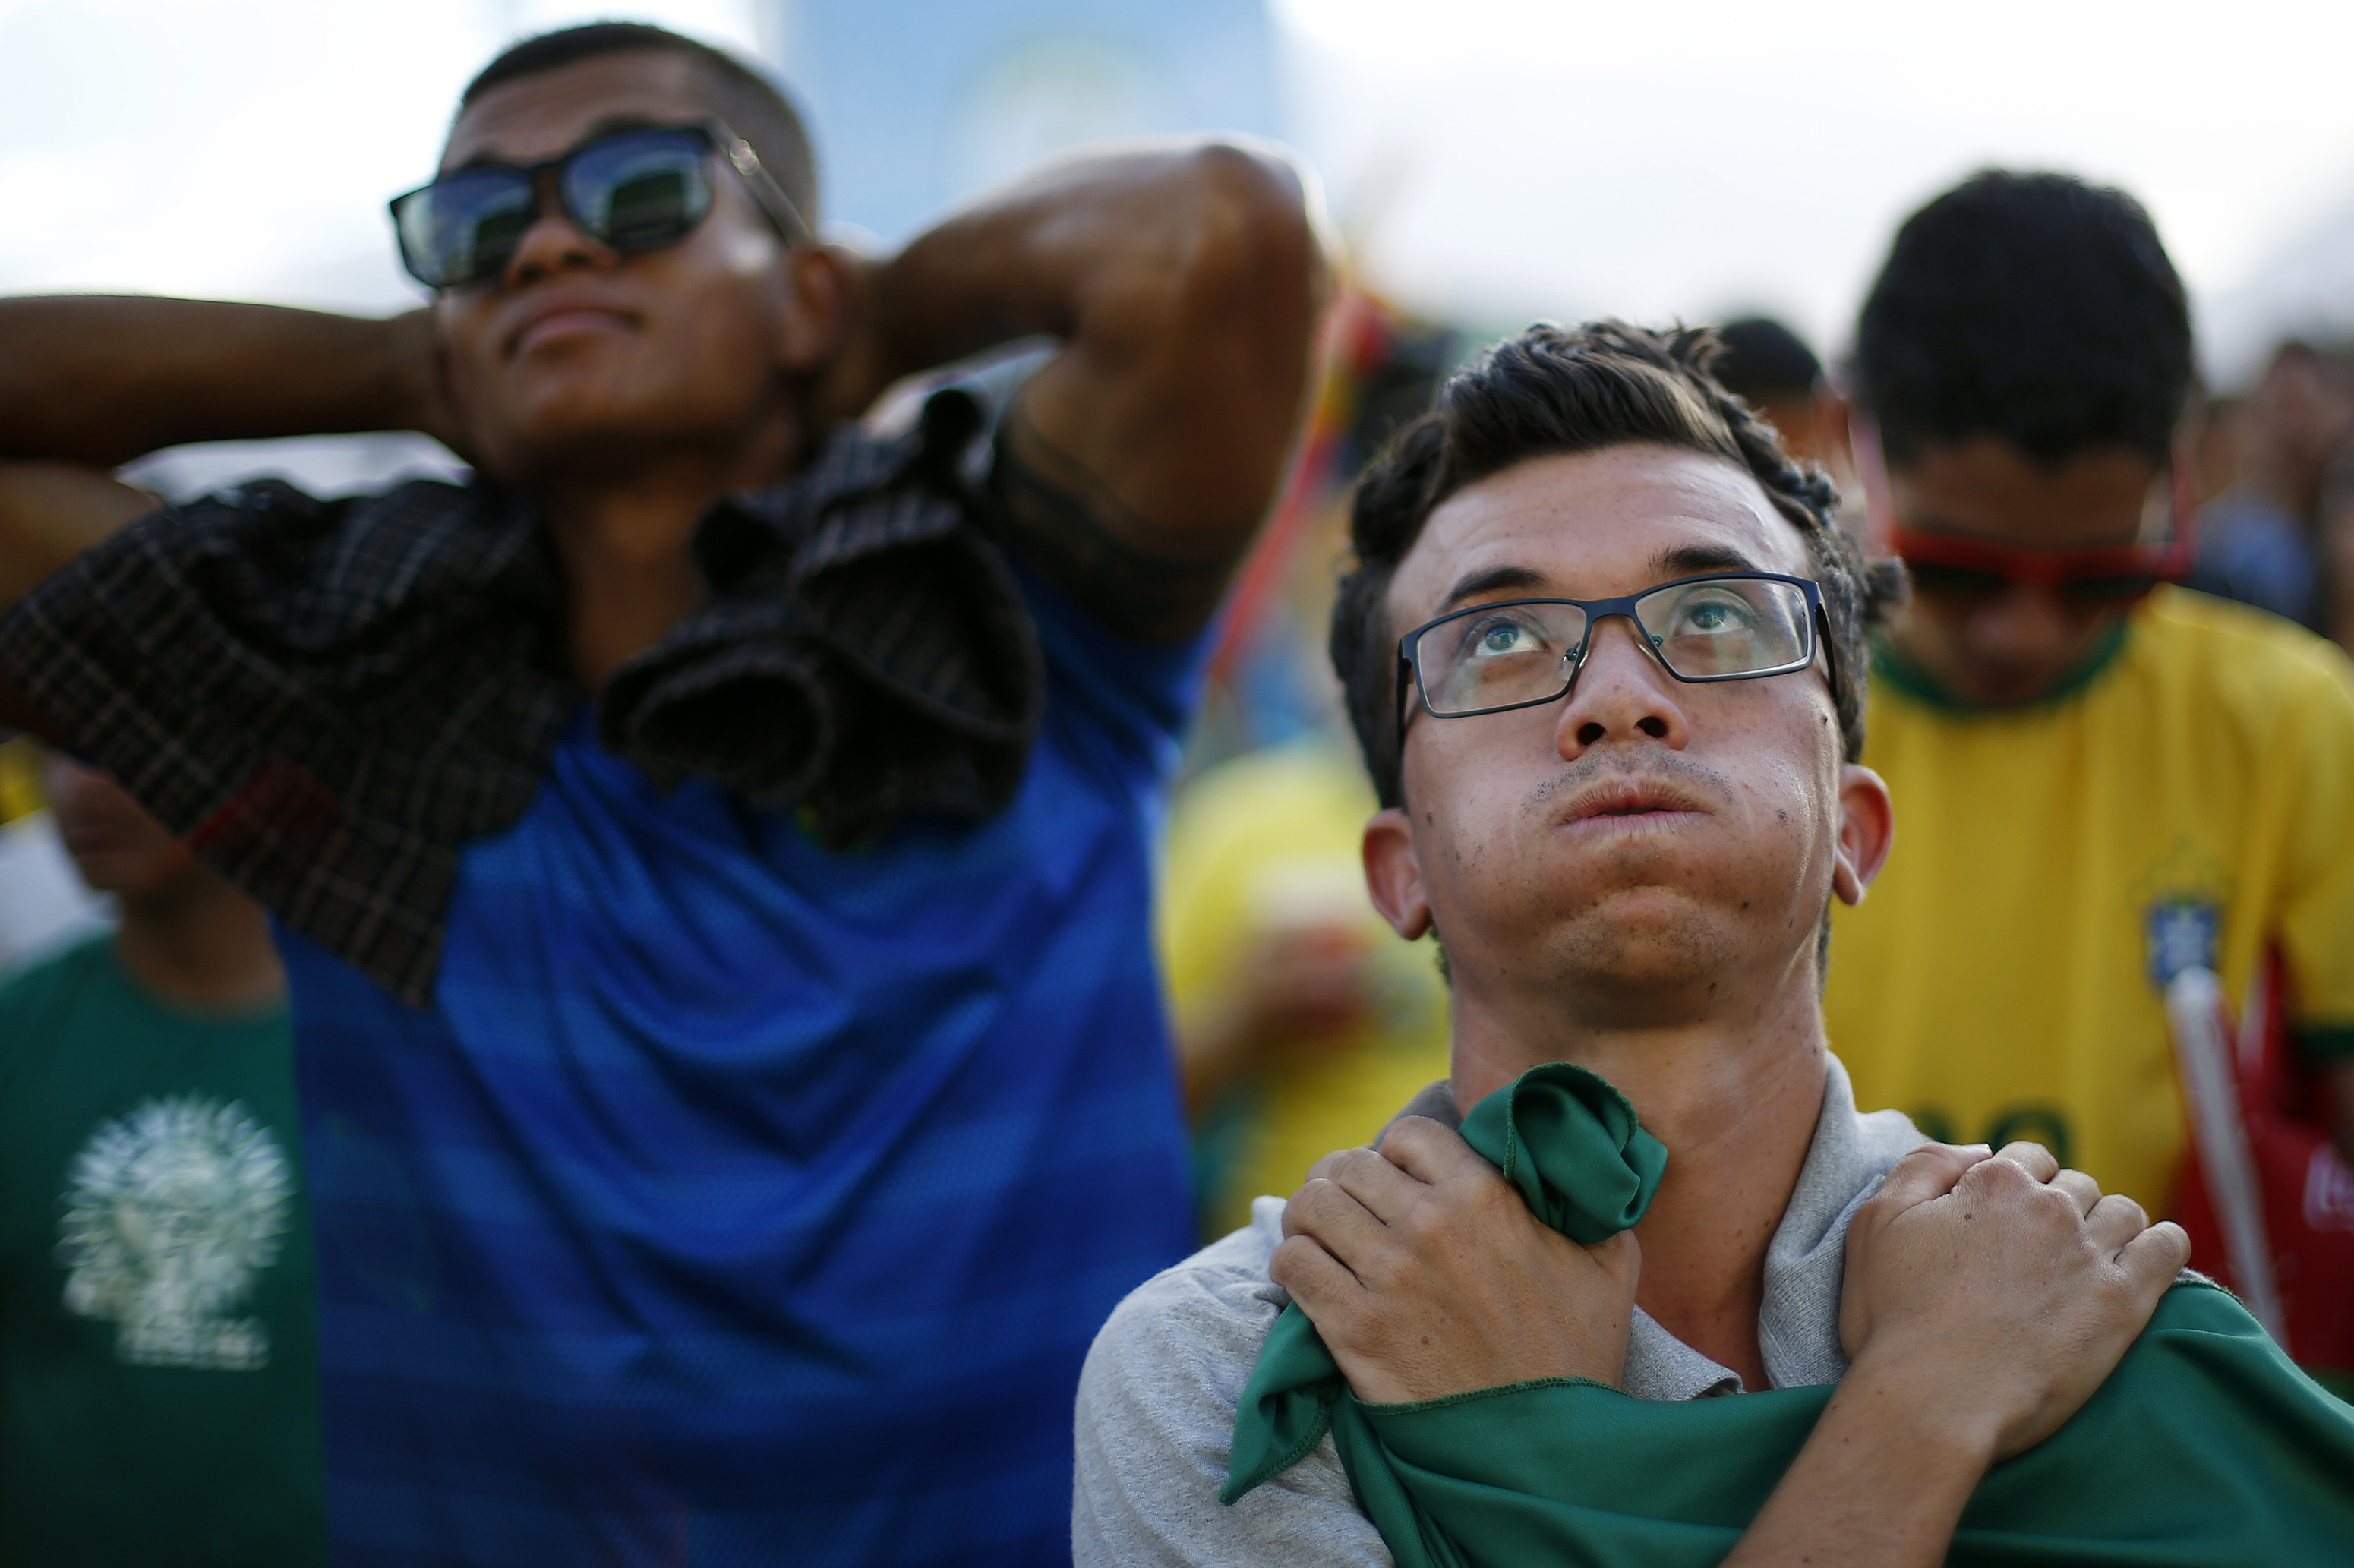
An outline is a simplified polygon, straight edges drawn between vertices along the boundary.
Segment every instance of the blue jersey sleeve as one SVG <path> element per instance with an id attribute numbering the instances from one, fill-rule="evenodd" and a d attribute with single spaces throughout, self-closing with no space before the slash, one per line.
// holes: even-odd
<path id="1" fill-rule="evenodd" d="M 1200 700 L 1213 634 L 1208 629 L 1175 644 L 1146 645 L 1120 638 L 1067 591 L 1011 551 L 1007 554 L 1038 632 L 1048 677 L 1044 740 L 1098 759 L 1129 789 L 1156 787 L 1174 770 L 1182 738 Z M 975 398 L 982 416 L 963 464 L 964 478 L 975 495 L 987 490 L 1004 420 L 1027 380 L 1052 357 L 1053 345 L 1034 343 L 948 373 L 941 382 Z"/>
<path id="2" fill-rule="evenodd" d="M 1158 786 L 1174 770 L 1183 735 L 1201 699 L 1212 636 L 1209 629 L 1174 644 L 1145 645 L 1122 639 L 1105 627 L 1085 606 L 1034 568 L 1017 560 L 1014 571 L 1037 627 L 1047 672 L 1046 726 L 1050 739 L 1076 744 L 1114 768 L 1129 786 Z"/>

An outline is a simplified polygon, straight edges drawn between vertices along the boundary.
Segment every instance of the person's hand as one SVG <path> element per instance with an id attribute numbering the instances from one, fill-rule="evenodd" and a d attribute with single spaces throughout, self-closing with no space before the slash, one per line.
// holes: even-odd
<path id="1" fill-rule="evenodd" d="M 2083 1171 L 2063 1171 L 2041 1145 L 2020 1142 L 1990 1156 L 1983 1149 L 1931 1145 L 1912 1152 L 1891 1171 L 1880 1193 L 1858 1210 L 1848 1234 L 1840 1326 L 1852 1381 L 1884 1386 L 1937 1414 L 1995 1460 L 2017 1454 L 2050 1436 L 2100 1386 L 2143 1328 L 2190 1253 L 2187 1234 L 2171 1222 L 2152 1225 L 2139 1204 L 2123 1195 L 2104 1195 Z"/>
<path id="2" fill-rule="evenodd" d="M 1622 1374 L 1639 1268 L 1639 1248 L 1631 1232 L 1588 1249 L 1541 1224 L 1512 1188 L 1454 1131 L 1426 1118 L 1405 1118 L 1392 1127 L 1378 1148 L 1342 1150 L 1320 1160 L 1284 1212 L 1285 1240 L 1273 1255 L 1269 1272 L 1312 1319 L 1357 1397 L 1371 1403 L 1410 1402 L 1543 1377 L 1584 1377 L 1616 1385 Z"/>
<path id="3" fill-rule="evenodd" d="M 1231 977 L 1214 998 L 1180 1022 L 1179 1043 L 1187 1104 L 1196 1113 L 1212 1103 L 1235 1080 L 1283 1058 L 1336 1051 L 1353 1042 L 1367 1010 L 1373 951 L 1364 934 L 1355 927 L 1325 921 L 1260 928 L 1245 938 Z"/>
<path id="4" fill-rule="evenodd" d="M 1366 1011 L 1373 949 L 1363 932 L 1355 927 L 1325 924 L 1275 928 L 1263 933 L 1244 958 L 1235 991 L 1241 1028 L 1263 1055 L 1327 1044 L 1346 1037 Z"/>

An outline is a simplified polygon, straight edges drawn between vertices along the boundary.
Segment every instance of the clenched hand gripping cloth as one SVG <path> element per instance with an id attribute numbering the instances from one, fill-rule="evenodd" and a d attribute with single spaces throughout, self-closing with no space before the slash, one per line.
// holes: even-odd
<path id="1" fill-rule="evenodd" d="M 1405 1404 L 1359 1402 L 1296 1303 L 1278 1316 L 1241 1396 L 1225 1502 L 1231 1503 L 1306 1456 L 1329 1428 L 1362 1506 L 1403 1568 L 1672 1567 L 1717 1563 L 1732 1548 L 1804 1444 L 1832 1390 L 1811 1386 L 1687 1403 L 1648 1403 L 1585 1379 L 1545 1379 Z M 1963 1514 L 1949 1564 L 2043 1568 L 2085 1565 L 2342 1564 L 2354 1556 L 2354 1414 L 2295 1368 L 2232 1296 L 2209 1285 L 2185 1282 L 2168 1291 L 2147 1330 L 2095 1396 L 2051 1440 L 1991 1469 Z M 1483 1099 L 1463 1120 L 1462 1136 L 1519 1190 L 1540 1219 L 1585 1245 L 1638 1222 L 1655 1193 L 1666 1155 L 1610 1085 L 1583 1068 L 1553 1063 Z"/>

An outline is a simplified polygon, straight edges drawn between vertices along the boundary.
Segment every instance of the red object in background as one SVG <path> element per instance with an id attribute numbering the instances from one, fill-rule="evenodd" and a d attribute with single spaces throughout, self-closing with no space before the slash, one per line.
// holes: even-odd
<path id="1" fill-rule="evenodd" d="M 2166 544 L 2061 549 L 2026 548 L 1964 535 L 1908 527 L 1899 524 L 1890 528 L 1890 543 L 1909 567 L 1946 567 L 2006 579 L 2060 588 L 2118 579 L 2146 578 L 2149 588 L 2160 581 L 2178 580 L 2187 574 L 2191 561 L 2191 546 L 2187 540 Z"/>
<path id="2" fill-rule="evenodd" d="M 2084 548 L 2048 549 L 2012 546 L 1973 536 L 1905 526 L 1897 517 L 1884 450 L 1875 422 L 1859 408 L 1850 412 L 1850 450 L 1866 504 L 1865 547 L 1869 556 L 1893 554 L 1910 564 L 1956 568 L 2061 589 L 2073 582 L 2137 577 L 2173 582 L 2187 576 L 2194 560 L 2198 516 L 2198 466 L 2195 451 L 2187 440 L 2178 439 L 2168 470 L 2153 482 L 2144 506 L 2139 540 L 2128 545 Z"/>
<path id="3" fill-rule="evenodd" d="M 2285 969 L 2277 954 L 2269 957 L 2234 1044 L 2227 1014 L 2221 1014 L 2211 1044 L 2220 1044 L 2230 1087 L 2222 1097 L 2235 1098 L 2240 1147 L 2213 1150 L 2197 1104 L 2191 1104 L 2192 1147 L 2179 1178 L 2174 1214 L 2191 1236 L 2193 1267 L 2212 1275 L 2256 1308 L 2262 1297 L 2272 1296 L 2278 1322 L 2269 1324 L 2294 1359 L 2308 1367 L 2354 1372 L 2354 1172 L 2329 1138 L 2332 1106 L 2322 1075 L 2298 1058 L 2288 1033 Z M 2252 1177 L 2256 1238 L 2265 1255 L 2253 1269 L 2238 1266 L 2231 1232 L 2235 1167 L 2243 1181 Z M 2194 1072 L 2181 1074 L 2186 1101 L 2197 1096 Z M 2176 1016 L 2178 1054 L 2185 1048 L 2183 1020 Z M 2269 1260 L 2270 1287 L 2259 1276 Z"/>
<path id="4" fill-rule="evenodd" d="M 1341 447 L 1357 410 L 1357 395 L 1367 371 L 1385 355 L 1396 334 L 1396 319 L 1390 308 L 1359 287 L 1345 283 L 1323 322 L 1320 341 L 1316 395 L 1271 520 L 1238 571 L 1222 615 L 1209 670 L 1214 682 L 1225 682 L 1257 627 L 1280 599 L 1281 587 L 1303 536 L 1335 487 L 1354 477 L 1338 472 Z"/>
<path id="5" fill-rule="evenodd" d="M 2167 472 L 2153 486 L 2144 513 L 2142 542 L 2120 546 L 2069 548 L 2028 548 L 1972 536 L 1907 526 L 1891 514 L 1883 530 L 1895 553 L 1910 565 L 1943 566 L 2053 588 L 2105 579 L 2147 577 L 2152 581 L 2179 580 L 2189 574 L 2194 556 L 2197 508 L 2195 466 L 2186 454 L 2178 453 Z"/>

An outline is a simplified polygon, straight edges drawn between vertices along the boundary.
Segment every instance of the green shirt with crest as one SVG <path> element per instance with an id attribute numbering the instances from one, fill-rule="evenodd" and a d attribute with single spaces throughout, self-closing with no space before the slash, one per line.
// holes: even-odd
<path id="1" fill-rule="evenodd" d="M 283 1003 L 248 1013 L 194 1013 L 148 994 L 126 972 L 110 935 L 83 943 L 0 984 L 0 1560 L 16 1568 L 180 1568 L 325 1563 L 310 1215 L 303 1193 L 290 1027 Z"/>

